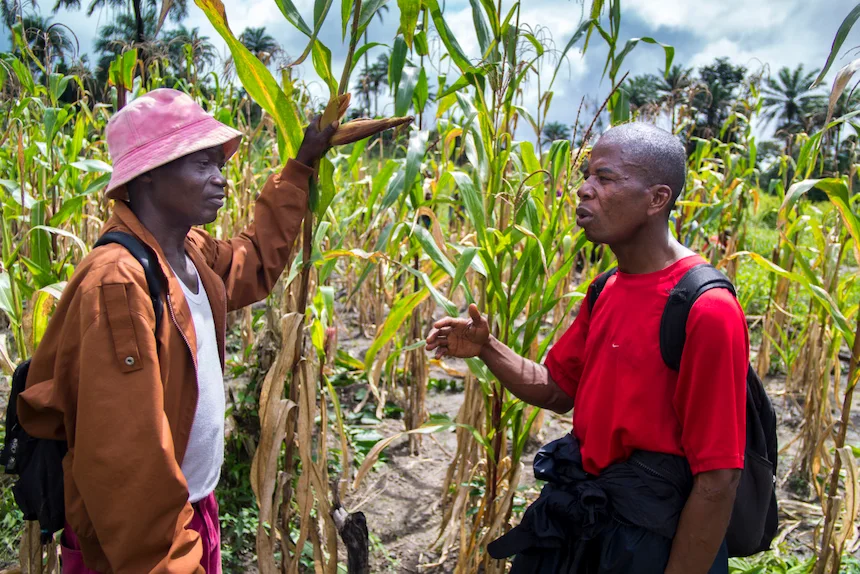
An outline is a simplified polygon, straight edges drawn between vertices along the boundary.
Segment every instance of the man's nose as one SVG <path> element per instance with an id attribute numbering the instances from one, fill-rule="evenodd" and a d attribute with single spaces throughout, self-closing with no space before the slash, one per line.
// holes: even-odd
<path id="1" fill-rule="evenodd" d="M 220 171 L 214 175 L 211 180 L 212 184 L 219 186 L 223 188 L 227 186 L 227 181 L 224 175 Z"/>
<path id="2" fill-rule="evenodd" d="M 594 196 L 594 192 L 593 188 L 589 182 L 590 178 L 586 178 L 577 190 L 576 193 L 580 201 L 588 199 L 592 199 Z"/>

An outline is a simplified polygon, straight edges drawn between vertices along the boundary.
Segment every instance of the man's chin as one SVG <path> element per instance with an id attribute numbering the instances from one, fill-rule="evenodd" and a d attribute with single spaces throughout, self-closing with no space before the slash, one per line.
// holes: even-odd
<path id="1" fill-rule="evenodd" d="M 212 211 L 208 210 L 200 215 L 202 216 L 198 218 L 198 223 L 195 225 L 206 225 L 214 222 L 217 218 L 218 210 Z"/>

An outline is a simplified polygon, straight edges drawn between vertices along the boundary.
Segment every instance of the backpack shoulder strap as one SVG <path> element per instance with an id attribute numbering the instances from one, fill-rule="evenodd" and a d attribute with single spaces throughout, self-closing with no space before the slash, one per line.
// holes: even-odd
<path id="1" fill-rule="evenodd" d="M 724 274 L 709 264 L 700 264 L 690 269 L 671 291 L 662 316 L 660 328 L 660 345 L 662 357 L 666 365 L 671 369 L 677 371 L 680 367 L 681 358 L 686 337 L 686 323 L 693 305 L 700 296 L 711 289 L 718 288 L 725 288 L 736 296 L 736 291 L 734 286 Z"/>
<path id="2" fill-rule="evenodd" d="M 156 270 L 154 254 L 142 242 L 132 235 L 122 232 L 114 231 L 103 234 L 95 243 L 94 248 L 113 243 L 120 244 L 129 251 L 142 266 L 146 279 L 155 314 L 157 332 L 160 325 L 163 313 L 163 303 L 161 298 L 162 288 L 162 283 L 159 279 Z"/>
<path id="3" fill-rule="evenodd" d="M 601 293 L 609 279 L 617 272 L 617 266 L 599 275 L 592 283 L 588 291 L 587 298 L 589 311 L 592 311 L 597 299 Z"/>

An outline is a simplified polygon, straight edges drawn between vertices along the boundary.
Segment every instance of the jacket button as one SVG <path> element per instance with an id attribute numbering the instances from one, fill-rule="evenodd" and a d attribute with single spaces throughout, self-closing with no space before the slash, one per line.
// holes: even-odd
<path id="1" fill-rule="evenodd" d="M 129 366 L 133 366 L 135 362 L 135 360 L 133 357 L 129 356 L 125 358 L 125 364 Z"/>

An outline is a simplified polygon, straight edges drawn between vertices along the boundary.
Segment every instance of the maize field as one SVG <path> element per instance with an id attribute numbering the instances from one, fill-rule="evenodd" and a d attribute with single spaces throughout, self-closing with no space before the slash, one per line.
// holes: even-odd
<path id="1" fill-rule="evenodd" d="M 489 558 L 485 546 L 517 523 L 539 492 L 529 465 L 538 447 L 570 430 L 570 418 L 530 407 L 509 394 L 479 360 L 433 359 L 423 346 L 432 323 L 444 316 L 461 316 L 472 302 L 490 319 L 493 336 L 537 363 L 571 323 L 592 279 L 615 264 L 610 250 L 590 243 L 575 223 L 576 195 L 591 146 L 607 127 L 634 120 L 655 122 L 680 136 L 688 151 L 688 181 L 669 223 L 674 236 L 730 276 L 749 321 L 752 364 L 764 381 L 779 416 L 780 532 L 769 553 L 730 561 L 731 572 L 860 572 L 860 412 L 853 392 L 860 376 L 860 179 L 860 98 L 855 93 L 855 52 L 845 40 L 860 13 L 858 4 L 834 36 L 818 33 L 832 51 L 808 90 L 817 98 L 769 142 L 755 136 L 754 121 L 774 112 L 774 80 L 765 71 L 745 70 L 719 102 L 707 80 L 678 65 L 675 49 L 656 38 L 622 36 L 622 0 L 585 0 L 582 23 L 570 37 L 552 39 L 521 16 L 522 1 L 470 0 L 480 59 L 466 55 L 439 0 L 396 0 L 386 18 L 399 18 L 398 33 L 384 45 L 366 42 L 365 31 L 386 0 L 316 0 L 313 14 L 303 13 L 289 0 L 271 0 L 308 44 L 301 56 L 285 63 L 232 30 L 222 0 L 194 0 L 229 48 L 229 56 L 218 64 L 188 36 L 167 44 L 164 22 L 175 2 L 164 0 L 158 10 L 134 0 L 152 30 L 111 48 L 96 74 L 64 58 L 59 28 L 35 29 L 21 9 L 8 20 L 12 49 L 0 55 L 0 255 L 0 406 L 5 407 L 13 367 L 36 349 L 67 280 L 98 237 L 111 209 L 103 194 L 111 169 L 104 133 L 109 117 L 137 95 L 164 86 L 185 91 L 218 120 L 243 132 L 241 147 L 225 166 L 228 199 L 208 233 L 226 239 L 248 225 L 261 184 L 297 151 L 305 126 L 320 113 L 324 124 L 343 117 L 331 152 L 321 161 L 293 261 L 267 300 L 229 315 L 227 349 L 227 449 L 219 490 L 225 572 L 346 573 L 346 553 L 332 509 L 366 514 L 372 572 L 504 573 L 511 564 Z M 11 494 L 11 478 L 0 474 L 0 572 L 59 573 L 56 545 L 40 546 L 37 525 L 23 521 Z M 601 96 L 591 103 L 552 97 L 570 57 L 597 48 L 607 53 Z M 639 78 L 628 75 L 625 57 L 648 49 L 666 64 L 649 77 L 659 95 L 642 102 Z M 341 26 L 343 46 L 325 46 L 317 36 L 323 22 L 334 19 Z M 547 120 L 554 105 L 579 108 L 576 124 L 560 128 Z M 332 48 L 347 53 L 343 71 L 332 66 Z M 537 106 L 525 107 L 525 91 L 537 92 Z"/>

